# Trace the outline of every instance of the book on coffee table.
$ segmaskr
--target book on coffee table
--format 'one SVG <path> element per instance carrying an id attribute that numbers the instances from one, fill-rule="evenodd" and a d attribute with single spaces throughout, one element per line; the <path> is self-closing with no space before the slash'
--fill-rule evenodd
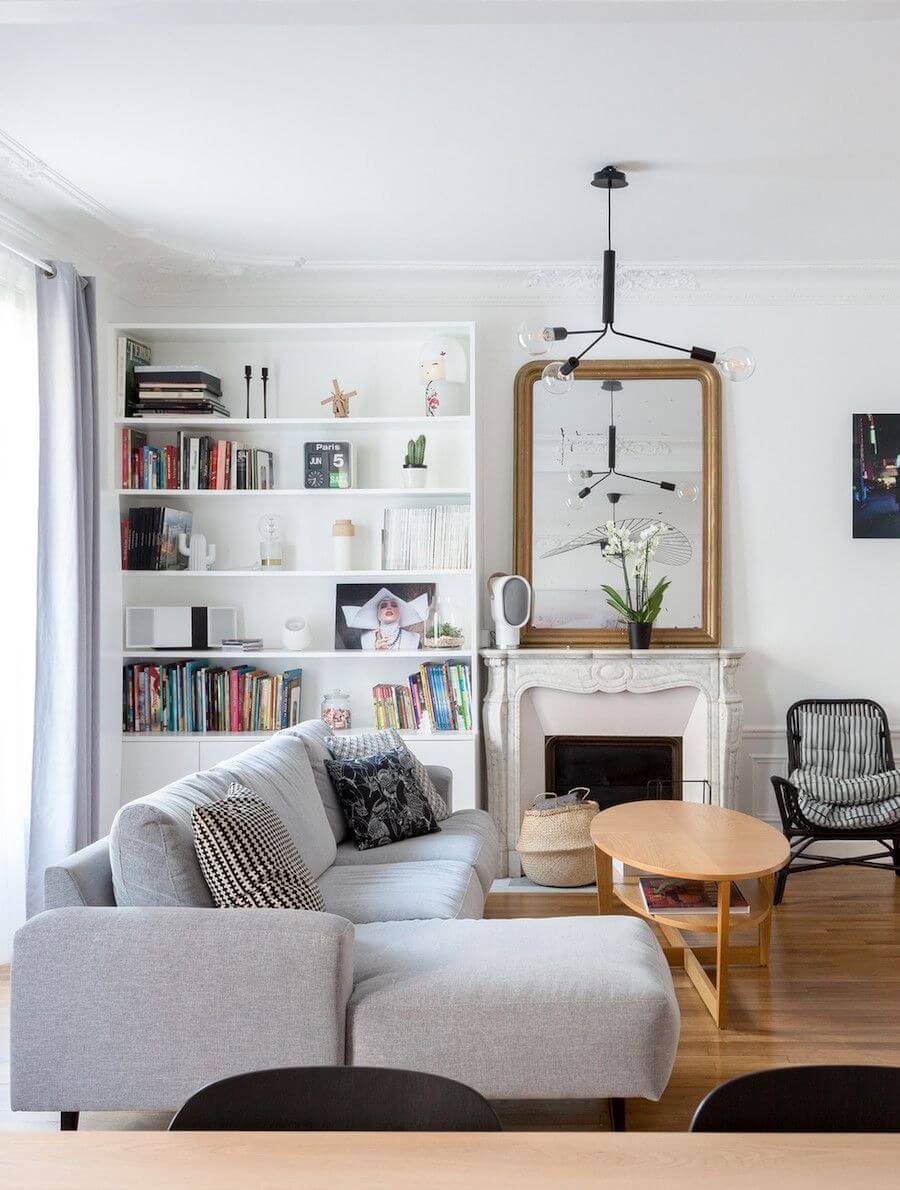
<path id="1" fill-rule="evenodd" d="M 680 915 L 695 914 L 715 914 L 717 910 L 717 882 L 661 877 L 642 877 L 639 881 L 643 902 L 649 914 L 676 913 Z M 737 885 L 732 881 L 730 912 L 732 914 L 749 914 L 749 904 Z"/>

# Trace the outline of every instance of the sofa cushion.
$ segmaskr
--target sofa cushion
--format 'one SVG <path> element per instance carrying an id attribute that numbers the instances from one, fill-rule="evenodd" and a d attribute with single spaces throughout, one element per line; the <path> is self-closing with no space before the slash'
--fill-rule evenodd
<path id="1" fill-rule="evenodd" d="M 407 755 L 422 792 L 438 822 L 448 819 L 450 811 L 445 801 L 436 788 L 426 767 L 408 747 L 396 728 L 387 728 L 360 732 L 342 736 L 333 735 L 328 745 L 333 757 L 338 760 L 355 759 L 377 755 L 389 751 L 399 750 Z"/>
<path id="2" fill-rule="evenodd" d="M 284 734 L 299 737 L 304 741 L 316 784 L 331 828 L 337 844 L 348 837 L 349 832 L 347 822 L 326 768 L 326 761 L 332 758 L 329 744 L 333 737 L 331 730 L 320 718 L 306 721 L 286 729 Z"/>
<path id="3" fill-rule="evenodd" d="M 214 903 L 220 908 L 276 908 L 324 911 L 324 902 L 320 891 L 282 822 L 270 807 L 237 783 L 232 783 L 225 801 L 208 806 L 196 806 L 192 813 L 195 849 L 199 863 Z"/>
<path id="4" fill-rule="evenodd" d="M 485 895 L 474 868 L 458 861 L 428 861 L 404 863 L 334 866 L 322 875 L 319 882 L 327 911 L 342 916 L 353 922 L 393 922 L 415 919 L 470 917 L 479 918 L 483 911 Z"/>
<path id="5" fill-rule="evenodd" d="M 357 926 L 354 950 L 354 988 L 348 1008 L 347 1062 L 356 1065 L 408 1068 L 455 1078 L 491 1098 L 572 1098 L 643 1097 L 658 1100 L 672 1071 L 679 1034 L 679 1010 L 668 965 L 646 922 L 629 916 L 472 921 L 415 921 Z"/>
<path id="6" fill-rule="evenodd" d="M 337 865 L 390 863 L 433 860 L 454 860 L 464 862 L 475 868 L 485 893 L 489 892 L 491 885 L 497 874 L 500 853 L 499 834 L 491 816 L 483 810 L 469 809 L 456 812 L 442 822 L 440 832 L 400 841 L 378 849 L 361 851 L 350 841 L 338 845 L 335 861 Z"/>
<path id="7" fill-rule="evenodd" d="M 236 756 L 221 762 L 216 768 L 229 773 L 232 779 L 248 787 L 254 795 L 269 804 L 283 821 L 315 880 L 335 860 L 336 845 L 314 776 L 304 739 L 284 733 L 279 734 Z"/>
<path id="8" fill-rule="evenodd" d="M 224 800 L 231 782 L 237 781 L 251 789 L 253 794 L 271 806 L 283 823 L 315 879 L 334 859 L 336 847 L 313 777 L 303 741 L 282 733 L 211 769 L 184 778 L 156 792 L 126 804 L 117 813 L 110 832 L 110 858 L 116 902 L 120 906 L 178 906 L 211 907 L 213 903 L 194 850 L 191 816 L 194 807 Z"/>
<path id="9" fill-rule="evenodd" d="M 415 773 L 409 751 L 395 750 L 353 760 L 326 762 L 357 847 L 361 849 L 380 848 L 394 842 L 434 832 L 440 829 Z"/>

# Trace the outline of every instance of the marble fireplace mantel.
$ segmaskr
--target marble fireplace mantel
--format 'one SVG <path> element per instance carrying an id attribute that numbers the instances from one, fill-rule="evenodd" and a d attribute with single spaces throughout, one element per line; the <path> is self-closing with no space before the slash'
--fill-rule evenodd
<path id="1" fill-rule="evenodd" d="M 715 805 L 734 805 L 738 753 L 741 735 L 743 705 L 734 681 L 744 651 L 680 648 L 633 651 L 629 649 L 530 648 L 510 650 L 486 649 L 480 653 L 489 673 L 482 713 L 487 775 L 488 807 L 501 833 L 505 874 L 518 875 L 519 867 L 515 848 L 524 809 L 523 797 L 532 797 L 535 778 L 531 761 L 523 761 L 523 702 L 537 689 L 584 695 L 651 695 L 658 692 L 684 689 L 697 691 L 704 739 L 705 773 Z M 602 732 L 603 702 L 597 701 L 596 725 Z M 652 714 L 653 703 L 647 702 L 647 715 Z M 655 734 L 651 724 L 645 734 Z"/>

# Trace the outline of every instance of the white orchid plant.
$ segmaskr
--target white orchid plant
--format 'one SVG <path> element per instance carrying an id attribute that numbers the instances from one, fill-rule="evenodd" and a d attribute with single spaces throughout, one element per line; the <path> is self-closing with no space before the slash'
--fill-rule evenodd
<path id="1" fill-rule="evenodd" d="M 647 526 L 635 538 L 627 526 L 619 527 L 612 521 L 607 521 L 605 528 L 607 542 L 601 550 L 606 561 L 621 564 L 625 588 L 624 595 L 611 586 L 603 583 L 602 588 L 607 595 L 607 602 L 624 622 L 651 623 L 658 617 L 664 595 L 671 583 L 664 577 L 650 590 L 649 577 L 650 564 L 663 534 L 669 526 L 662 523 L 653 523 Z"/>

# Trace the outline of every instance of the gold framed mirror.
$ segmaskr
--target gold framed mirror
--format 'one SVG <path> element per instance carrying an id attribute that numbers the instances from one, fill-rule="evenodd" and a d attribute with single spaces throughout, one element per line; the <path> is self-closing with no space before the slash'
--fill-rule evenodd
<path id="1" fill-rule="evenodd" d="M 514 571 L 528 579 L 533 589 L 532 617 L 521 633 L 522 647 L 627 647 L 627 636 L 600 585 L 621 586 L 622 569 L 603 556 L 606 522 L 629 526 L 637 536 L 649 523 L 666 525 L 652 567 L 652 581 L 665 577 L 671 581 L 651 638 L 655 647 L 717 647 L 720 639 L 720 490 L 721 384 L 717 370 L 708 364 L 689 360 L 583 360 L 574 375 L 572 391 L 562 396 L 551 394 L 540 379 L 546 359 L 525 364 L 515 378 Z"/>

